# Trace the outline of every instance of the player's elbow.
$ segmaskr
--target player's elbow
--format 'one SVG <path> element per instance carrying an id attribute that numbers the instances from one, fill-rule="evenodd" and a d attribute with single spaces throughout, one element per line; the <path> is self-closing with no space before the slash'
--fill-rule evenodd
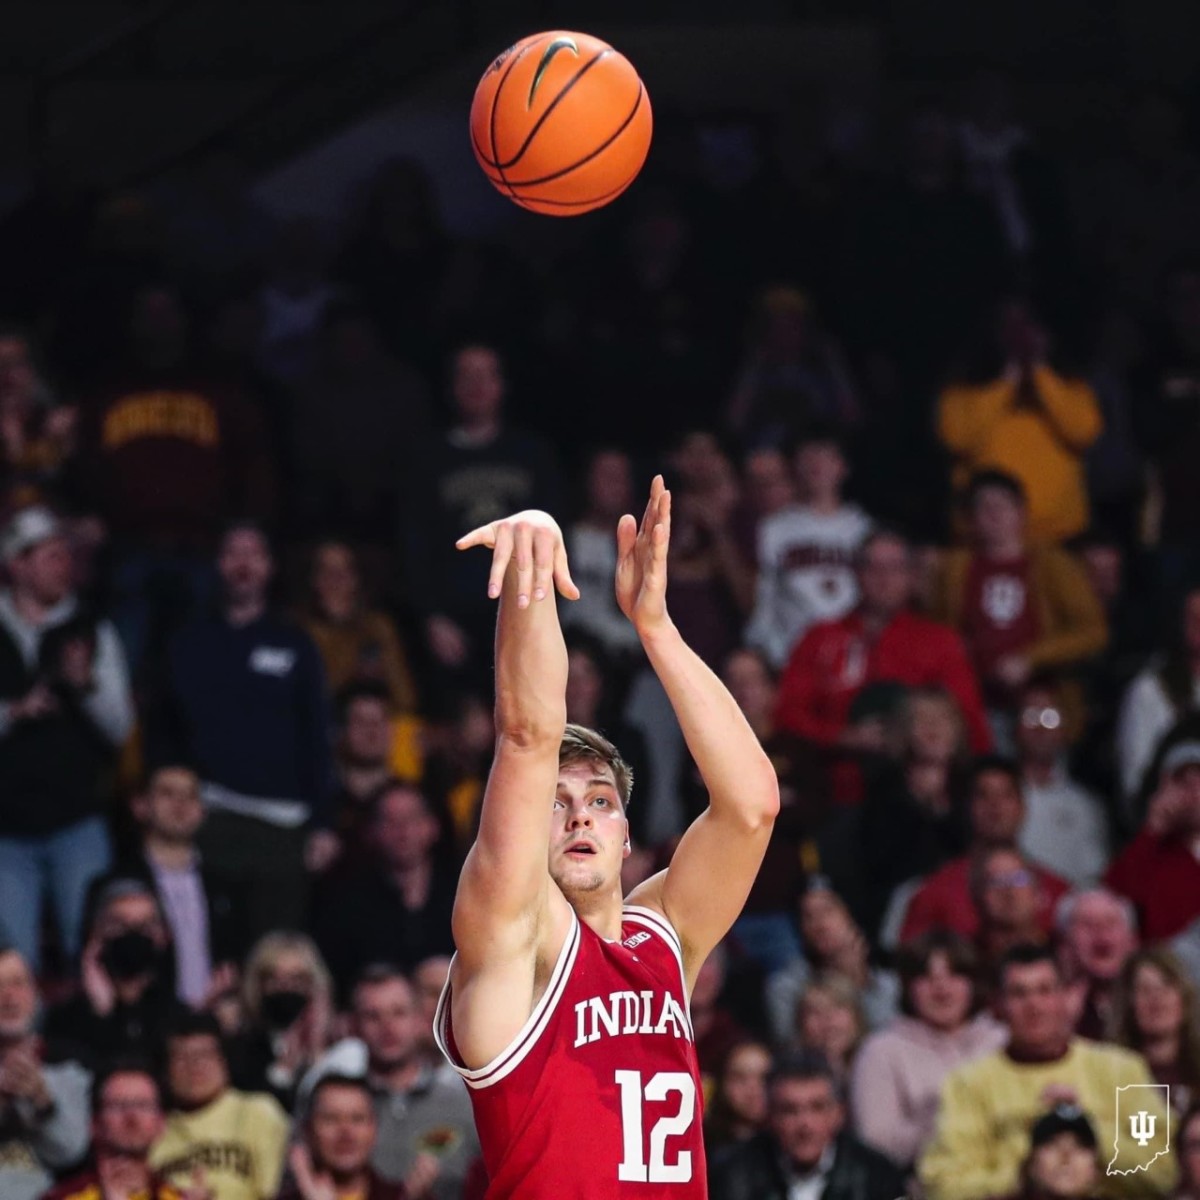
<path id="1" fill-rule="evenodd" d="M 740 793 L 736 807 L 738 815 L 751 830 L 758 830 L 772 826 L 780 811 L 780 793 L 777 775 L 768 761 L 763 768 L 758 770 L 747 781 L 745 788 Z"/>
<path id="2" fill-rule="evenodd" d="M 561 742 L 566 723 L 565 703 L 541 705 L 528 705 L 506 704 L 497 703 L 495 718 L 496 725 L 497 749 L 505 747 L 520 751 L 542 750 L 552 746 L 556 753 Z"/>

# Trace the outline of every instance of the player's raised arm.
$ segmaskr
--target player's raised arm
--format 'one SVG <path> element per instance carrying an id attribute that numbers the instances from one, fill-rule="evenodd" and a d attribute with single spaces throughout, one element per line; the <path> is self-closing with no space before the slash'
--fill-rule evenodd
<path id="1" fill-rule="evenodd" d="M 488 594 L 500 599 L 496 641 L 496 751 L 481 810 L 479 832 L 461 873 L 453 917 L 453 932 L 457 949 L 456 998 L 471 1006 L 471 984 L 490 974 L 503 990 L 523 983 L 511 975 L 530 974 L 523 984 L 532 992 L 533 953 L 543 929 L 550 884 L 547 862 L 551 812 L 556 792 L 559 747 L 565 726 L 566 651 L 555 605 L 554 588 L 571 599 L 579 594 L 570 578 L 561 529 L 547 514 L 531 510 L 478 529 L 459 540 L 458 548 L 490 547 L 494 554 Z M 484 1030 L 483 1042 L 488 1042 L 486 1021 L 474 1019 L 462 1023 L 463 1029 Z"/>
<path id="2" fill-rule="evenodd" d="M 778 783 L 773 767 L 732 696 L 719 679 L 687 645 L 671 621 L 666 608 L 667 554 L 670 531 L 670 496 L 660 476 L 655 478 L 641 528 L 631 515 L 623 517 L 618 528 L 617 598 L 624 613 L 634 624 L 651 663 L 667 693 L 709 794 L 710 806 L 686 831 L 667 871 L 647 881 L 632 893 L 628 901 L 661 910 L 680 935 L 689 990 L 703 961 L 739 916 L 760 865 L 779 809 Z"/>

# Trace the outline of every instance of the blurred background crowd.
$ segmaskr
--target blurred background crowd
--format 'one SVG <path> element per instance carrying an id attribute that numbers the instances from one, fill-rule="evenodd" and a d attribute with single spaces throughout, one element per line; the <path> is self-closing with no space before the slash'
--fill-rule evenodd
<path id="1" fill-rule="evenodd" d="M 1139 94 L 1099 159 L 1046 148 L 1001 73 L 982 72 L 902 115 L 860 112 L 801 147 L 769 123 L 662 116 L 647 173 L 612 209 L 561 228 L 543 218 L 490 241 L 451 235 L 422 167 L 402 157 L 377 172 L 334 226 L 273 219 L 252 202 L 235 162 L 212 160 L 191 187 L 83 195 L 50 179 L 0 222 L 0 560 L 0 1195 L 6 1200 L 244 1200 L 482 1196 L 467 1092 L 432 1047 L 431 1019 L 446 974 L 457 867 L 472 838 L 493 744 L 488 556 L 454 552 L 466 529 L 529 506 L 561 520 L 583 599 L 562 606 L 570 646 L 569 719 L 607 732 L 634 768 L 629 886 L 657 870 L 706 800 L 668 706 L 612 596 L 616 524 L 661 468 L 675 497 L 668 606 L 685 637 L 728 684 L 777 766 L 784 806 L 750 903 L 693 994 L 714 1200 L 892 1200 L 906 1188 L 931 1200 L 1179 1194 L 1200 1200 L 1200 225 L 1200 131 L 1172 98 Z M 1108 1176 L 1118 1085 L 1169 1085 L 1171 1146 L 1145 1173 Z"/>

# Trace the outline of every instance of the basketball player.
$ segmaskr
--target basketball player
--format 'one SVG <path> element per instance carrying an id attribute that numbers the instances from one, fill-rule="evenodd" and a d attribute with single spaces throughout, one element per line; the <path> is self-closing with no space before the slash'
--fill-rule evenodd
<path id="1" fill-rule="evenodd" d="M 641 526 L 628 514 L 618 524 L 617 598 L 665 689 L 710 793 L 710 806 L 684 834 L 669 868 L 622 897 L 619 873 L 630 848 L 626 816 L 631 776 L 615 748 L 597 733 L 565 724 L 566 652 L 552 593 L 575 599 L 561 530 L 545 513 L 528 511 L 476 530 L 457 543 L 461 550 L 483 545 L 494 551 L 488 594 L 500 600 L 496 644 L 496 749 L 475 843 L 463 867 L 452 921 L 457 951 L 435 1020 L 437 1043 L 468 1084 L 490 1182 L 488 1200 L 608 1200 L 619 1196 L 702 1200 L 707 1195 L 698 1068 L 687 1002 L 701 965 L 738 916 L 762 859 L 779 804 L 775 772 L 728 691 L 681 639 L 665 608 L 671 496 L 657 476 Z"/>

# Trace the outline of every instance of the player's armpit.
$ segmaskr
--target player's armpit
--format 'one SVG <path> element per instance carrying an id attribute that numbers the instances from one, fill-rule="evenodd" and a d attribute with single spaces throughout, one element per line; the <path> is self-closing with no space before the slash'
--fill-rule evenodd
<path id="1" fill-rule="evenodd" d="M 646 881 L 633 891 L 626 902 L 660 910 L 680 936 L 683 949 L 685 978 L 689 992 L 704 961 L 730 929 L 743 908 L 763 859 L 774 822 L 767 814 L 751 820 L 733 812 L 722 813 L 710 807 L 685 832 L 667 870 Z"/>

